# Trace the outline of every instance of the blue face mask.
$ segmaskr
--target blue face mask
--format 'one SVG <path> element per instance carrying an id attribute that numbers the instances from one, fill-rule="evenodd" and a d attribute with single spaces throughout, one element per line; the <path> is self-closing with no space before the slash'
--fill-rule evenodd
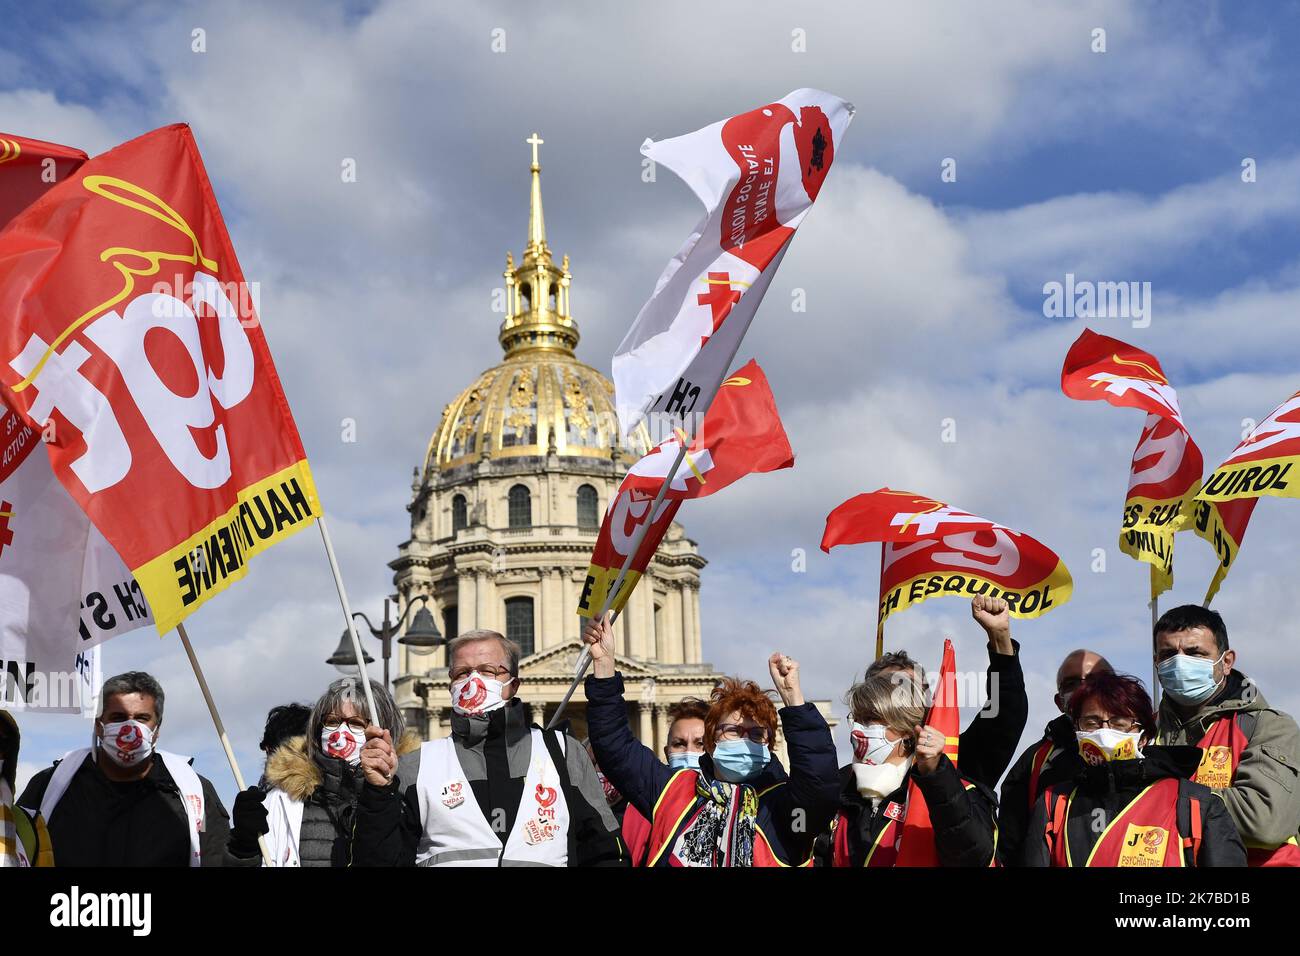
<path id="1" fill-rule="evenodd" d="M 698 752 L 676 752 L 668 755 L 668 761 L 669 767 L 675 770 L 688 769 L 698 769 L 700 764 L 700 758 L 702 754 Z"/>
<path id="2" fill-rule="evenodd" d="M 717 778 L 723 781 L 733 783 L 742 783 L 757 777 L 770 761 L 770 753 L 767 745 L 754 743 L 746 738 L 736 741 L 721 741 L 717 743 L 712 754 L 712 761 Z"/>
<path id="3" fill-rule="evenodd" d="M 1214 676 L 1214 668 L 1224 657 L 1211 661 L 1204 658 L 1192 657 L 1181 653 L 1166 659 L 1159 664 L 1157 671 L 1159 681 L 1166 693 L 1178 703 L 1184 705 L 1198 704 L 1212 696 L 1218 686 Z"/>

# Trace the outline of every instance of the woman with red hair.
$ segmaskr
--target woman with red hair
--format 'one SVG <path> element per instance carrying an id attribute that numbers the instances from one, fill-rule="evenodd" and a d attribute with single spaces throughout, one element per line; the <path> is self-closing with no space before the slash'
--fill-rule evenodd
<path id="1" fill-rule="evenodd" d="M 650 823 L 651 831 L 644 866 L 738 867 L 803 865 L 810 859 L 813 837 L 828 825 L 837 807 L 839 785 L 836 752 L 827 723 L 813 704 L 803 701 L 796 660 L 775 652 L 769 660 L 769 671 L 784 705 L 779 713 L 770 698 L 754 682 L 727 678 L 711 694 L 704 730 L 704 751 L 697 767 L 666 765 L 631 733 L 621 677 L 615 669 L 611 626 L 607 619 L 590 622 L 583 635 L 592 652 L 593 672 L 586 680 L 588 730 L 596 758 L 607 778 Z M 789 777 L 771 752 L 780 718 L 792 767 Z"/>
<path id="2" fill-rule="evenodd" d="M 1203 757 L 1200 748 L 1189 746 L 1155 746 L 1156 721 L 1149 695 L 1136 677 L 1095 671 L 1070 697 L 1069 708 L 1085 769 L 1072 781 L 1052 786 L 1037 800 L 1024 845 L 1025 866 L 1158 867 L 1207 866 L 1246 866 L 1245 849 L 1226 808 L 1208 787 L 1191 781 Z"/>

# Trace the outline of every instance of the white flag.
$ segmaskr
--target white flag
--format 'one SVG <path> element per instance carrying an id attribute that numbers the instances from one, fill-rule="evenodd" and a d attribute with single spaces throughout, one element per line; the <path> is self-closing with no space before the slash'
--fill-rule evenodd
<path id="1" fill-rule="evenodd" d="M 152 614 L 131 572 L 54 475 L 39 434 L 0 401 L 0 707 L 78 713 L 93 706 L 85 691 L 98 692 L 98 656 L 93 648 L 110 638 L 152 623 Z"/>
<path id="2" fill-rule="evenodd" d="M 778 101 L 686 135 L 642 146 L 643 155 L 674 172 L 689 185 L 709 211 L 667 266 L 613 358 L 616 407 L 625 439 L 641 420 L 650 415 L 654 442 L 666 437 L 666 429 L 688 418 L 700 421 L 731 366 L 740 343 L 793 236 L 819 192 L 854 110 L 850 103 L 822 91 L 801 88 Z"/>

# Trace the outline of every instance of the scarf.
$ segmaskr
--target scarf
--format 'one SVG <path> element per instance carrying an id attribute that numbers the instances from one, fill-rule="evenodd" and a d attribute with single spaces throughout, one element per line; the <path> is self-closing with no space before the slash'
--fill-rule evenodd
<path id="1" fill-rule="evenodd" d="M 0 868 L 15 867 L 25 865 L 22 861 L 25 857 L 20 846 L 17 830 L 16 813 L 21 812 L 13 808 L 13 793 L 7 781 L 0 778 Z"/>
<path id="2" fill-rule="evenodd" d="M 696 795 L 704 800 L 703 807 L 683 836 L 681 847 L 682 862 L 688 865 L 718 867 L 751 867 L 752 863 L 759 801 L 753 788 L 746 785 L 706 779 L 703 774 L 698 774 Z"/>

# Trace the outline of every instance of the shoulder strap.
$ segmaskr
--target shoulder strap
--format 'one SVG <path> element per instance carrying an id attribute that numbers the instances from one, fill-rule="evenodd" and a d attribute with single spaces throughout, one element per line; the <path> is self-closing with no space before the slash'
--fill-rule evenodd
<path id="1" fill-rule="evenodd" d="M 1201 802 L 1199 797 L 1186 791 L 1184 784 L 1188 781 L 1180 780 L 1177 814 L 1177 822 L 1182 840 L 1185 861 L 1188 866 L 1197 866 L 1203 836 Z"/>
<path id="2" fill-rule="evenodd" d="M 206 815 L 206 803 L 200 778 L 190 764 L 190 758 L 163 750 L 158 750 L 154 753 L 160 758 L 178 789 L 185 818 L 189 832 L 191 853 L 189 866 L 196 867 L 201 865 L 202 857 L 200 834 L 205 825 Z"/>
<path id="3" fill-rule="evenodd" d="M 30 816 L 22 807 L 15 806 L 12 811 L 15 830 L 19 844 L 30 866 L 36 866 L 39 855 L 40 845 L 37 831 Z"/>
<path id="4" fill-rule="evenodd" d="M 27 808 L 34 813 L 38 812 L 48 823 L 52 818 L 54 810 L 68 788 L 72 780 L 83 764 L 85 759 L 91 752 L 90 747 L 67 752 L 54 768 L 41 800 L 39 808 Z"/>

